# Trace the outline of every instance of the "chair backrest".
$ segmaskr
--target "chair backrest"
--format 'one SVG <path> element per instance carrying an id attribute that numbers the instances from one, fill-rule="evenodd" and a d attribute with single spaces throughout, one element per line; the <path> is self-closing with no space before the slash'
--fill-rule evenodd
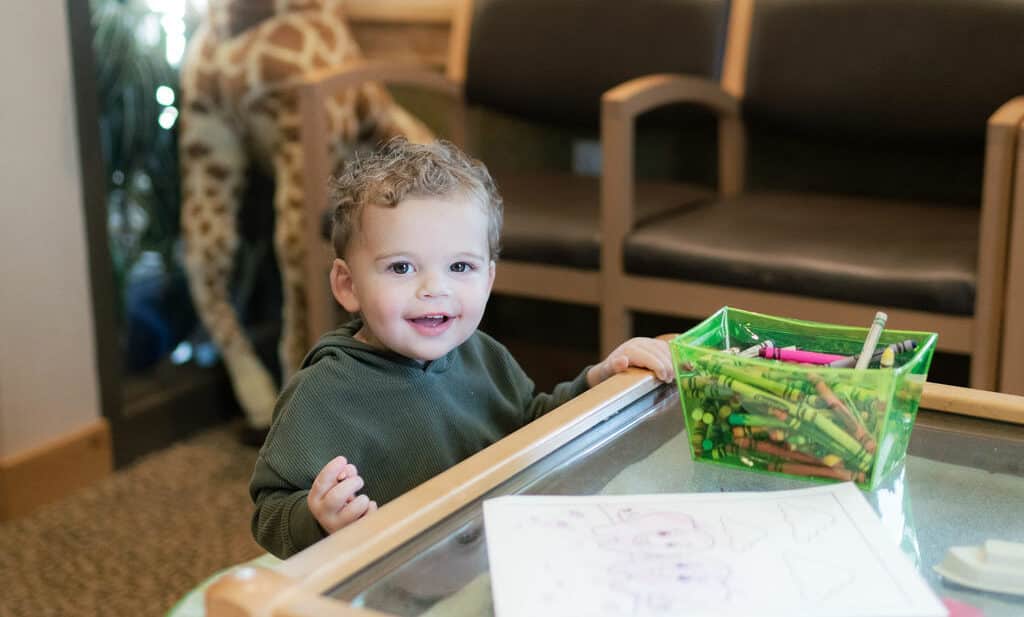
<path id="1" fill-rule="evenodd" d="M 1000 105 L 1024 91 L 1024 3 L 1003 0 L 755 0 L 744 89 L 744 114 L 750 137 L 748 186 L 816 190 L 972 204 L 979 204 L 986 120 Z"/>
<path id="2" fill-rule="evenodd" d="M 476 0 L 472 16 L 466 67 L 466 91 L 468 102 L 536 120 L 597 128 L 602 92 L 631 78 L 654 73 L 686 73 L 718 79 L 728 8 L 726 0 Z"/>
<path id="3" fill-rule="evenodd" d="M 415 0 L 402 2 L 373 0 L 343 0 L 343 6 L 347 22 L 365 57 L 371 59 L 417 62 L 445 68 L 449 59 L 448 50 L 454 14 L 460 0 Z"/>

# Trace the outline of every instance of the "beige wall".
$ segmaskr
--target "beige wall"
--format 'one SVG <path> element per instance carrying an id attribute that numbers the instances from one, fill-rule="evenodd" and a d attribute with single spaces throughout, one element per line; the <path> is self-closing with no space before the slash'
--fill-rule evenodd
<path id="1" fill-rule="evenodd" d="M 0 73 L 5 81 L 0 88 L 0 384 L 0 462 L 54 442 L 97 422 L 100 416 L 86 252 L 65 0 L 6 0 L 0 27 Z"/>

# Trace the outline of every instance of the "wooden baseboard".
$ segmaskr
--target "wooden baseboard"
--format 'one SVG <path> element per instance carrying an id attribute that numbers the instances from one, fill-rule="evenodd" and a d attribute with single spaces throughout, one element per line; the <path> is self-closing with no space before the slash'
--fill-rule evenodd
<path id="1" fill-rule="evenodd" d="M 76 490 L 88 486 L 109 475 L 112 469 L 112 454 L 110 430 L 107 420 L 102 417 L 88 426 L 16 455 L 0 459 L 0 522 L 22 516 L 45 504 L 52 502 Z"/>

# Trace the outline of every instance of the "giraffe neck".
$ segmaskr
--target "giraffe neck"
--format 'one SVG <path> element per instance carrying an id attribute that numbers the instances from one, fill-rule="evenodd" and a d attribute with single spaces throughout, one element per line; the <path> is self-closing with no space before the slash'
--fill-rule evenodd
<path id="1" fill-rule="evenodd" d="M 231 38 L 275 16 L 304 11 L 334 8 L 341 0 L 211 0 L 209 6 L 210 20 L 220 38 Z"/>

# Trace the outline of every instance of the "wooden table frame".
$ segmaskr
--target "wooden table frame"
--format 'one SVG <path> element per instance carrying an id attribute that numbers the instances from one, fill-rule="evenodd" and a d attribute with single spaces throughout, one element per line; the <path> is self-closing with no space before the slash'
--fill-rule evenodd
<path id="1" fill-rule="evenodd" d="M 646 371 L 632 369 L 615 376 L 382 507 L 374 516 L 363 519 L 283 562 L 276 570 L 244 566 L 214 582 L 206 594 L 206 610 L 209 617 L 377 617 L 386 613 L 355 607 L 323 594 L 461 508 L 661 385 Z M 1024 397 L 930 383 L 925 383 L 920 408 L 936 410 L 1024 425 Z"/>

